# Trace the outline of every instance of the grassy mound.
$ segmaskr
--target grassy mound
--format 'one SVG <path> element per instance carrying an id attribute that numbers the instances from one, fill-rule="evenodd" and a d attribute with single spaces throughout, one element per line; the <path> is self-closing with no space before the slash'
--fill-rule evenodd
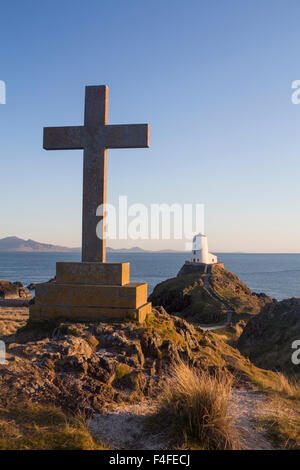
<path id="1" fill-rule="evenodd" d="M 230 306 L 239 320 L 243 315 L 246 319 L 250 315 L 255 315 L 261 312 L 262 308 L 267 304 L 273 303 L 273 300 L 268 296 L 262 293 L 258 294 L 251 291 L 246 284 L 241 281 L 240 280 L 237 275 L 218 266 L 213 269 L 210 279 L 210 285 L 216 295 Z"/>
<path id="2" fill-rule="evenodd" d="M 163 306 L 168 313 L 172 313 L 181 316 L 189 321 L 201 323 L 219 323 L 226 322 L 228 309 L 233 311 L 233 319 L 237 321 L 242 318 L 248 318 L 252 315 L 258 314 L 266 304 L 272 302 L 271 298 L 263 294 L 255 294 L 234 274 L 216 264 L 208 275 L 200 271 L 186 274 L 184 269 L 181 270 L 176 278 L 169 279 L 157 285 L 154 290 L 149 299 L 154 306 Z"/>

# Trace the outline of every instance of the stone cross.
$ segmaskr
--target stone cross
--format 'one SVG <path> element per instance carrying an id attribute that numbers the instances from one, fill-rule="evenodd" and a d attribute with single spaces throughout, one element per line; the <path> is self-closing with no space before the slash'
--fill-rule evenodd
<path id="1" fill-rule="evenodd" d="M 96 234 L 96 227 L 99 220 L 96 215 L 97 206 L 106 203 L 107 171 L 107 149 L 126 148 L 142 148 L 149 147 L 149 124 L 113 125 L 107 125 L 108 107 L 108 86 L 87 86 L 85 90 L 85 105 L 84 126 L 58 127 L 52 127 L 44 128 L 44 149 L 51 150 L 84 149 L 83 182 L 83 211 L 82 234 L 82 262 L 106 262 L 105 222 L 102 220 L 103 231 L 100 239 Z"/>

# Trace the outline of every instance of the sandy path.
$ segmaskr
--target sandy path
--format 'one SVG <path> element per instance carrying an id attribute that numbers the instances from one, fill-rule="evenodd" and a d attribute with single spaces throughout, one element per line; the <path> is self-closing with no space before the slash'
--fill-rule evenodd
<path id="1" fill-rule="evenodd" d="M 102 414 L 95 415 L 90 421 L 89 426 L 89 430 L 94 437 L 108 444 L 110 448 L 124 450 L 145 450 L 160 450 L 168 448 L 162 434 L 148 434 L 143 430 L 146 417 L 153 413 L 155 409 L 153 402 L 143 402 L 143 403 L 118 407 Z"/>
<path id="2" fill-rule="evenodd" d="M 199 326 L 202 330 L 207 331 L 211 331 L 219 329 L 226 328 L 228 325 L 228 323 L 223 323 L 225 324 L 220 324 L 211 326 L 207 326 L 200 324 L 196 326 Z"/>
<path id="3" fill-rule="evenodd" d="M 94 415 L 89 424 L 89 429 L 91 433 L 95 438 L 105 442 L 111 448 L 116 449 L 155 450 L 170 449 L 162 433 L 153 435 L 146 434 L 143 429 L 146 417 L 155 412 L 155 402 L 146 401 L 140 404 L 116 407 L 110 411 L 102 414 Z M 273 450 L 272 445 L 266 435 L 255 422 L 255 418 L 263 416 L 265 414 L 272 414 L 268 400 L 264 394 L 250 390 L 244 389 L 238 389 L 233 391 L 229 408 L 229 414 L 233 420 L 233 428 L 236 432 L 242 449 L 246 450 Z"/>
<path id="4" fill-rule="evenodd" d="M 233 428 L 236 430 L 239 437 L 241 448 L 245 450 L 273 450 L 273 447 L 265 432 L 255 422 L 257 418 L 272 414 L 272 409 L 269 401 L 263 393 L 245 389 L 233 390 L 229 408 L 229 414 L 233 419 Z"/>

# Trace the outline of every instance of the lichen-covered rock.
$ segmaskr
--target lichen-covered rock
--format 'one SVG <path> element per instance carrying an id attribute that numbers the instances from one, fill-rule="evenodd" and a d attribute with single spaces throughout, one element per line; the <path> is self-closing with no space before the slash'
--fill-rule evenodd
<path id="1" fill-rule="evenodd" d="M 88 341 L 82 338 L 74 337 L 70 337 L 67 339 L 57 343 L 62 355 L 66 357 L 73 357 L 82 358 L 83 360 L 87 360 L 93 355 L 93 350 L 89 344 Z"/>
<path id="2" fill-rule="evenodd" d="M 161 307 L 153 310 L 143 326 L 133 321 L 86 323 L 62 323 L 57 325 L 29 324 L 14 333 L 0 338 L 5 341 L 7 352 L 7 363 L 0 366 L 0 407 L 5 407 L 6 401 L 29 399 L 33 402 L 52 403 L 72 411 L 81 409 L 88 413 L 95 411 L 102 411 L 113 403 L 136 401 L 146 397 L 154 398 L 161 389 L 173 364 L 181 359 L 196 367 L 215 373 L 218 369 L 227 369 L 238 377 L 247 369 L 248 361 L 235 349 L 226 344 L 217 335 L 194 327 L 182 318 L 170 315 Z"/>

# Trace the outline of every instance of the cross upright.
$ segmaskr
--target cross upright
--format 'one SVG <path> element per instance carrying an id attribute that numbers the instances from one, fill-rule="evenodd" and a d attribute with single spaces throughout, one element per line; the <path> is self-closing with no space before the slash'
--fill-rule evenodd
<path id="1" fill-rule="evenodd" d="M 48 150 L 84 149 L 83 182 L 82 251 L 82 262 L 106 262 L 105 224 L 103 219 L 101 239 L 96 233 L 96 227 L 99 220 L 96 215 L 97 206 L 103 204 L 105 208 L 106 200 L 107 174 L 107 149 L 126 148 L 144 148 L 149 147 L 149 124 L 113 125 L 107 125 L 108 107 L 108 86 L 86 86 L 85 91 L 85 103 L 84 126 L 54 127 L 44 128 L 44 137 L 43 148 Z"/>

